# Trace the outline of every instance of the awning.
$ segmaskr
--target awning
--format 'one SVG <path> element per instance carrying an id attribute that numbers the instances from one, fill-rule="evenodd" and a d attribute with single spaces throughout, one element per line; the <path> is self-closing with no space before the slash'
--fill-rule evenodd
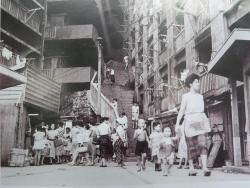
<path id="1" fill-rule="evenodd" d="M 24 76 L 16 72 L 11 70 L 6 67 L 0 65 L 0 89 L 2 89 L 14 86 L 25 83 L 27 82 L 27 78 Z"/>
<path id="2" fill-rule="evenodd" d="M 242 71 L 243 64 L 243 59 L 247 52 L 246 50 L 249 50 L 250 44 L 250 29 L 235 29 L 228 38 L 225 42 L 221 48 L 214 57 L 209 63 L 208 66 L 208 71 L 217 75 L 218 75 L 230 78 L 241 81 L 243 80 Z"/>

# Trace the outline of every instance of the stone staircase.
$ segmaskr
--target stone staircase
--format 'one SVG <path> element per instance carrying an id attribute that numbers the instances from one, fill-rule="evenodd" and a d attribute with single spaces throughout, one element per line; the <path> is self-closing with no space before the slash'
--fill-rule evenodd
<path id="1" fill-rule="evenodd" d="M 130 66 L 128 70 L 125 70 L 125 65 L 119 62 L 112 61 L 109 64 L 111 68 L 112 66 L 115 72 L 115 84 L 111 85 L 111 83 L 109 79 L 104 79 L 102 85 L 101 90 L 104 96 L 106 96 L 111 102 L 113 98 L 117 98 L 118 102 L 118 110 L 120 115 L 123 112 L 125 112 L 128 118 L 128 136 L 129 146 L 127 151 L 127 155 L 129 156 L 133 156 L 134 155 L 135 145 L 133 138 L 134 131 L 132 127 L 132 119 L 131 121 L 132 115 L 132 107 L 133 103 L 134 91 L 130 86 L 130 82 L 133 78 L 133 74 Z"/>

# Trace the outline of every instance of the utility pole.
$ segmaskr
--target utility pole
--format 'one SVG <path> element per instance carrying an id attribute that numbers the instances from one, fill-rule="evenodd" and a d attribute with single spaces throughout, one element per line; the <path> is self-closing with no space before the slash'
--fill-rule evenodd
<path id="1" fill-rule="evenodd" d="M 47 0 L 42 1 L 44 2 L 44 9 L 42 15 L 41 34 L 42 32 L 41 48 L 40 53 L 41 51 L 40 62 L 40 69 L 42 70 L 44 66 L 44 46 L 45 34 L 45 30 L 47 23 Z"/>
<path id="2" fill-rule="evenodd" d="M 98 58 L 98 101 L 97 116 L 97 122 L 100 123 L 101 115 L 101 83 L 102 79 L 101 81 L 102 63 L 102 50 L 100 41 L 103 39 L 100 37 L 97 38 L 97 42 Z"/>

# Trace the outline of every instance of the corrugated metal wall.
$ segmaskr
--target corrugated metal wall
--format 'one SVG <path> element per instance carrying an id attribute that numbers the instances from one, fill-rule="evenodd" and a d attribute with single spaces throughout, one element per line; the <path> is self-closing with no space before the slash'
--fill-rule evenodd
<path id="1" fill-rule="evenodd" d="M 38 72 L 30 67 L 28 67 L 27 70 L 27 79 L 28 77 L 26 88 L 25 97 L 24 101 L 27 103 L 40 107 L 46 110 L 58 113 L 59 112 L 60 98 L 61 86 L 52 80 L 42 75 Z"/>

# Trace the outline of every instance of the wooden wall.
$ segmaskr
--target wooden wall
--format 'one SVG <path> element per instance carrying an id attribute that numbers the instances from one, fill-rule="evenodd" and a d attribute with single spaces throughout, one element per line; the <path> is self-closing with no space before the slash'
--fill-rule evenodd
<path id="1" fill-rule="evenodd" d="M 15 132 L 19 131 L 18 130 L 17 128 L 18 108 L 15 104 L 1 104 L 0 107 L 0 116 L 1 122 L 0 120 L 1 130 L 1 162 L 2 164 L 6 164 L 8 162 L 10 150 L 12 149 L 15 144 L 16 136 Z"/>

